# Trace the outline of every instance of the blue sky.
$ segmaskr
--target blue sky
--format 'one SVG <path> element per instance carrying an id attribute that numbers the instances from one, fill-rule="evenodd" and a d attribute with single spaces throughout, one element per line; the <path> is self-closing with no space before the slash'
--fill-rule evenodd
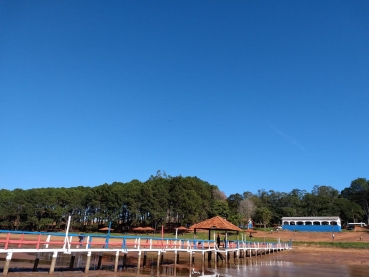
<path id="1" fill-rule="evenodd" d="M 342 190 L 358 177 L 369 178 L 369 15 L 369 1 L 0 1 L 0 187 L 8 189 L 21 188 L 93 186 L 116 181 L 128 182 L 134 179 L 145 181 L 159 169 L 173 176 L 195 176 L 217 186 L 228 195 L 261 189 L 288 192 L 296 188 L 310 191 L 316 185 L 327 185 Z"/>

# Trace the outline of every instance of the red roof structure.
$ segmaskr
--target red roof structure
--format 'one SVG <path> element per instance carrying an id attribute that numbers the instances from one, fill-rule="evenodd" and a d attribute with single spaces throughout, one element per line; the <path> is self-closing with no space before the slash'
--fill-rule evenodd
<path id="1" fill-rule="evenodd" d="M 215 217 L 209 219 L 191 226 L 190 229 L 197 230 L 195 229 L 215 230 L 233 231 L 242 232 L 243 230 L 231 223 L 225 219 L 219 216 L 215 216 Z"/>
<path id="2" fill-rule="evenodd" d="M 109 227 L 103 227 L 105 228 L 100 228 L 99 231 L 109 231 Z M 110 232 L 111 231 L 115 229 L 110 228 Z"/>
<path id="3" fill-rule="evenodd" d="M 242 229 L 241 229 L 220 216 L 216 216 L 214 217 L 199 223 L 193 225 L 188 229 L 194 230 L 195 235 L 196 233 L 196 229 L 202 229 L 209 230 L 209 241 L 211 236 L 210 237 L 211 230 L 233 231 L 240 232 L 242 232 Z"/>

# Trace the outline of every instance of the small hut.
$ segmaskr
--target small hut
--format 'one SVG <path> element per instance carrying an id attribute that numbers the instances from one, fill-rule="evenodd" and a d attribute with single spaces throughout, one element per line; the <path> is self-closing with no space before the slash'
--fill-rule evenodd
<path id="1" fill-rule="evenodd" d="M 190 229 L 193 229 L 195 234 L 196 234 L 196 230 L 199 229 L 209 230 L 209 241 L 211 238 L 211 232 L 212 230 L 225 231 L 236 231 L 238 235 L 238 232 L 242 232 L 242 229 L 241 229 L 220 216 L 216 216 L 214 217 L 209 219 L 191 226 Z"/>
<path id="2" fill-rule="evenodd" d="M 187 232 L 189 232 L 189 229 L 183 226 L 181 226 L 177 228 L 176 227 L 178 235 L 182 235 Z"/>
<path id="3" fill-rule="evenodd" d="M 114 230 L 114 229 L 107 227 L 102 227 L 104 228 L 100 228 L 99 231 L 106 232 L 107 233 Z"/>
<path id="4" fill-rule="evenodd" d="M 156 229 L 149 227 L 142 227 L 142 231 L 146 232 L 147 233 L 156 231 L 154 230 Z"/>
<path id="5" fill-rule="evenodd" d="M 139 233 L 142 233 L 144 230 L 144 228 L 139 226 L 140 227 L 132 228 L 132 231 Z"/>

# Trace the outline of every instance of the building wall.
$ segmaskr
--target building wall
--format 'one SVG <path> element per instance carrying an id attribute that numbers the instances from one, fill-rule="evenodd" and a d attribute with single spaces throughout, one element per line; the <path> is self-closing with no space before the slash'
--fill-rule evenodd
<path id="1" fill-rule="evenodd" d="M 340 232 L 341 230 L 341 226 L 337 225 L 282 225 L 282 229 L 285 230 L 296 231 L 300 231 L 319 232 Z"/>

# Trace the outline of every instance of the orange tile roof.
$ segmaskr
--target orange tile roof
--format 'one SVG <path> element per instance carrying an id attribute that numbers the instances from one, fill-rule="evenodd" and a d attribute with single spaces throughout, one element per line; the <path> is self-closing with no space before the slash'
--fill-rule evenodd
<path id="1" fill-rule="evenodd" d="M 194 229 L 215 229 L 220 230 L 237 231 L 241 231 L 243 230 L 229 222 L 225 219 L 219 216 L 216 216 L 214 217 L 199 223 L 192 225 L 189 229 L 193 230 Z"/>

